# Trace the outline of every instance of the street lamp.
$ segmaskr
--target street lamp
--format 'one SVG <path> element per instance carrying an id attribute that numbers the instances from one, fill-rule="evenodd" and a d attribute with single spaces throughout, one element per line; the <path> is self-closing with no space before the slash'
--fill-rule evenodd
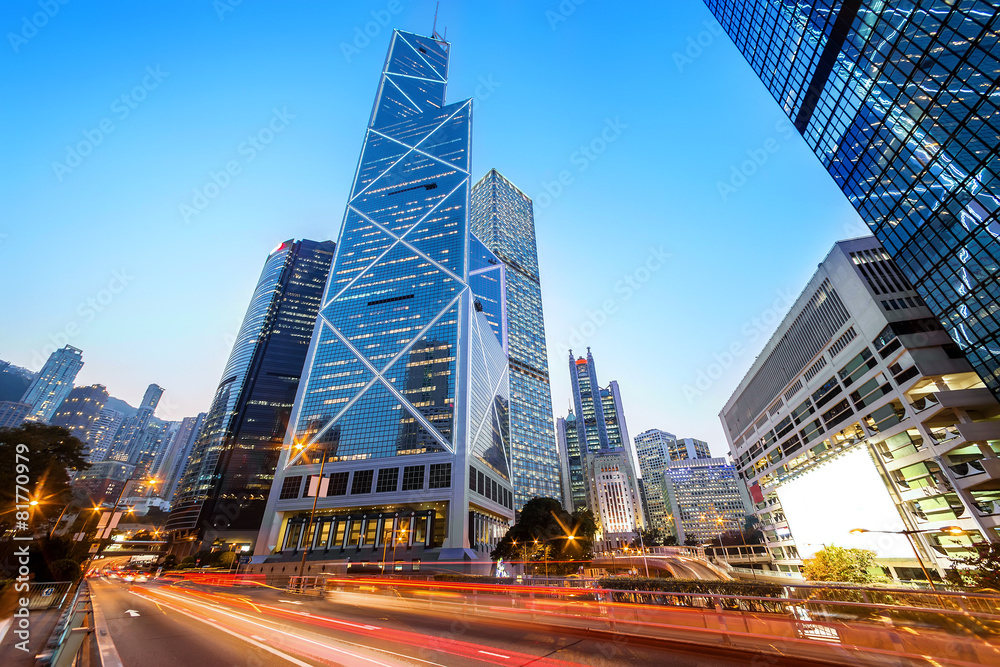
<path id="1" fill-rule="evenodd" d="M 309 544 L 305 545 L 303 552 L 299 570 L 300 584 L 302 590 L 305 590 L 304 579 L 305 563 L 312 543 L 315 539 L 316 535 L 314 519 L 323 478 L 326 455 L 326 449 L 322 450 L 321 463 L 316 491 L 310 515 L 309 522 L 305 529 L 308 535 L 311 528 L 313 532 L 310 536 Z M 295 445 L 297 449 L 302 450 L 304 446 L 300 443 Z"/>
<path id="2" fill-rule="evenodd" d="M 872 530 L 861 528 L 855 528 L 850 531 L 851 534 L 874 533 L 904 535 L 909 543 L 918 563 L 930 586 L 931 590 L 937 592 L 936 587 L 920 555 L 912 538 L 913 535 L 931 532 L 944 532 L 954 535 L 962 535 L 967 532 L 959 526 L 947 526 L 942 528 L 915 530 L 891 531 Z"/>

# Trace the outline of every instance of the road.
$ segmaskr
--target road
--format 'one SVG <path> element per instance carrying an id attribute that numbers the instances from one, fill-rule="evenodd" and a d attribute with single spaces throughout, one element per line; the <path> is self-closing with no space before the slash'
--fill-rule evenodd
<path id="1" fill-rule="evenodd" d="M 383 598 L 357 604 L 300 597 L 272 589 L 230 589 L 224 592 L 196 587 L 172 587 L 153 582 L 136 586 L 91 579 L 94 595 L 107 620 L 110 635 L 125 667 L 156 667 L 181 664 L 266 665 L 276 664 L 413 665 L 463 666 L 468 665 L 602 665 L 666 664 L 681 667 L 725 667 L 760 663 L 762 658 L 666 644 L 595 637 L 581 631 L 540 629 L 528 623 L 500 622 L 490 618 L 396 607 Z M 767 658 L 766 665 L 803 664 Z M 131 608 L 138 616 L 125 613 Z"/>

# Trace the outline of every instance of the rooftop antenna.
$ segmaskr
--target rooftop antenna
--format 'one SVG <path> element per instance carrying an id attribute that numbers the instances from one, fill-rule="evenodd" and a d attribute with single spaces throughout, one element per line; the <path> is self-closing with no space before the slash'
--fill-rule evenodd
<path id="1" fill-rule="evenodd" d="M 432 38 L 441 41 L 446 41 L 446 36 L 447 28 L 445 28 L 445 36 L 443 36 L 437 32 L 436 27 L 438 12 L 440 3 L 439 0 L 436 4 L 434 22 L 432 29 Z"/>

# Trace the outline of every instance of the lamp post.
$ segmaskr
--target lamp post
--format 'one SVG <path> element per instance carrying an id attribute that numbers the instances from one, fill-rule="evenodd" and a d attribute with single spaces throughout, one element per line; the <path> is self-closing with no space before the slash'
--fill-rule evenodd
<path id="1" fill-rule="evenodd" d="M 323 478 L 326 455 L 326 449 L 322 450 L 321 462 L 316 492 L 312 506 L 308 525 L 306 527 L 307 535 L 310 528 L 314 530 L 310 537 L 309 544 L 305 545 L 302 556 L 299 569 L 300 587 L 304 591 L 304 573 L 307 556 L 311 547 L 311 543 L 315 540 L 315 532 L 314 519 Z M 298 443 L 295 447 L 301 450 L 304 446 Z"/>
<path id="2" fill-rule="evenodd" d="M 637 530 L 639 538 L 640 546 L 642 552 L 646 577 L 649 578 L 648 562 L 644 545 L 641 528 Z"/>
<path id="3" fill-rule="evenodd" d="M 931 590 L 937 592 L 937 589 L 920 555 L 912 538 L 913 535 L 931 532 L 944 532 L 954 535 L 962 535 L 967 532 L 959 526 L 947 526 L 942 528 L 915 530 L 891 531 L 872 530 L 861 528 L 855 528 L 850 531 L 851 534 L 874 533 L 904 535 L 908 542 L 924 575 L 927 580 Z"/>

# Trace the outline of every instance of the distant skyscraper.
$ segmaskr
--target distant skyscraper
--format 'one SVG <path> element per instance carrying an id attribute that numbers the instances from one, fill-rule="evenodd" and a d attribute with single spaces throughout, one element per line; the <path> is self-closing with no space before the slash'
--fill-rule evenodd
<path id="1" fill-rule="evenodd" d="M 0 428 L 16 428 L 22 424 L 32 408 L 31 404 L 9 401 L 4 401 L 0 403 Z"/>
<path id="2" fill-rule="evenodd" d="M 34 421 L 48 421 L 71 390 L 76 377 L 83 365 L 82 351 L 74 347 L 68 345 L 52 353 L 35 379 L 27 389 L 20 402 L 33 406 L 27 418 Z"/>
<path id="3" fill-rule="evenodd" d="M 87 442 L 88 433 L 103 408 L 109 397 L 106 387 L 102 385 L 93 385 L 73 388 L 50 420 L 51 424 L 64 427 L 75 437 L 82 441 Z"/>
<path id="4" fill-rule="evenodd" d="M 588 478 L 588 505 L 598 522 L 599 528 L 596 538 L 609 549 L 631 544 L 639 529 L 644 528 L 644 513 L 641 503 L 640 486 L 629 454 L 621 448 L 586 453 L 585 467 Z"/>
<path id="5" fill-rule="evenodd" d="M 125 419 L 124 413 L 110 408 L 104 408 L 99 413 L 92 424 L 86 436 L 89 444 L 88 455 L 88 460 L 93 463 L 105 460 L 118 431 Z"/>
<path id="6" fill-rule="evenodd" d="M 707 4 L 818 158 L 993 393 L 1000 398 L 1000 322 L 998 315 L 1000 256 L 1000 160 L 997 153 L 996 79 L 1000 76 L 1000 15 L 997 2 L 886 2 L 870 0 L 793 1 L 789 0 L 705 0 Z"/>
<path id="7" fill-rule="evenodd" d="M 567 455 L 565 462 L 571 482 L 570 493 L 575 510 L 581 510 L 579 488 L 574 488 L 573 480 L 581 478 L 586 486 L 586 506 L 593 512 L 604 540 L 609 540 L 611 534 L 617 536 L 621 516 L 636 516 L 632 529 L 644 524 L 645 510 L 642 505 L 642 492 L 639 484 L 638 466 L 628 433 L 618 383 L 612 380 L 607 389 L 600 388 L 593 356 L 588 348 L 587 357 L 575 358 L 571 349 L 569 353 L 569 367 L 575 412 L 559 424 L 560 429 L 576 428 L 575 439 L 563 430 Z M 627 483 L 632 485 L 628 495 L 628 508 L 596 502 L 602 498 L 602 485 L 612 481 L 616 484 Z M 617 507 L 615 516 L 601 517 L 600 512 Z"/>
<path id="8" fill-rule="evenodd" d="M 552 409 L 532 200 L 493 168 L 472 189 L 471 230 L 507 267 L 502 292 L 506 302 L 511 399 L 510 412 L 511 452 L 516 511 L 533 497 L 561 498 L 560 468 L 552 424 Z"/>
<path id="9" fill-rule="evenodd" d="M 503 262 L 469 233 L 471 100 L 448 105 L 445 96 L 450 46 L 445 41 L 394 31 L 342 226 L 334 263 L 288 435 L 256 553 L 282 552 L 274 557 L 295 561 L 297 549 L 316 548 L 318 558 L 369 560 L 405 535 L 398 558 L 486 559 L 513 519 L 509 434 L 509 368 L 502 341 L 504 316 L 493 279 L 488 290 L 474 276 L 500 269 Z M 322 456 L 328 456 L 329 490 L 318 502 L 317 526 L 308 526 L 310 503 L 308 477 L 318 475 Z"/>
<path id="10" fill-rule="evenodd" d="M 663 475 L 669 462 L 674 461 L 707 458 L 711 456 L 707 443 L 691 438 L 678 439 L 673 434 L 657 429 L 651 429 L 636 436 L 634 441 L 642 477 L 645 507 L 651 526 L 667 534 L 673 533 L 673 517 L 663 491 Z"/>
<path id="11" fill-rule="evenodd" d="M 160 420 L 153 417 L 143 431 L 137 442 L 134 455 L 131 459 L 136 467 L 136 476 L 144 478 L 152 476 L 158 465 L 169 449 L 180 422 L 171 422 Z M 159 490 L 159 480 L 153 486 Z"/>
<path id="12" fill-rule="evenodd" d="M 573 512 L 585 509 L 588 505 L 588 488 L 585 475 L 585 462 L 579 444 L 576 416 L 571 410 L 566 418 L 557 418 L 556 423 L 557 440 L 559 444 L 559 450 L 561 474 L 563 489 L 562 499 L 564 508 L 569 512 Z"/>
<path id="13" fill-rule="evenodd" d="M 194 417 L 187 417 L 182 420 L 172 441 L 168 451 L 153 474 L 160 484 L 157 495 L 171 503 L 189 459 L 194 444 L 200 432 L 206 413 L 201 413 Z"/>
<path id="14" fill-rule="evenodd" d="M 149 384 L 135 415 L 126 419 L 123 423 L 115 437 L 112 450 L 108 458 L 129 463 L 135 465 L 139 460 L 147 426 L 153 415 L 164 390 L 156 384 Z"/>
<path id="15" fill-rule="evenodd" d="M 727 531 L 743 529 L 750 504 L 745 486 L 737 477 L 735 467 L 724 458 L 695 458 L 668 462 L 661 482 L 663 496 L 673 520 L 671 524 L 680 545 L 692 539 L 700 543 L 710 540 Z"/>
<path id="16" fill-rule="evenodd" d="M 197 539 L 189 543 L 195 551 L 209 528 L 213 539 L 227 536 L 246 546 L 252 544 L 258 532 L 299 382 L 335 247 L 332 241 L 289 240 L 279 245 L 268 256 L 209 411 L 188 456 L 174 461 L 172 472 L 186 459 L 188 465 L 177 487 L 167 529 L 179 536 L 193 536 Z M 196 423 L 187 422 L 188 434 L 198 430 Z"/>

